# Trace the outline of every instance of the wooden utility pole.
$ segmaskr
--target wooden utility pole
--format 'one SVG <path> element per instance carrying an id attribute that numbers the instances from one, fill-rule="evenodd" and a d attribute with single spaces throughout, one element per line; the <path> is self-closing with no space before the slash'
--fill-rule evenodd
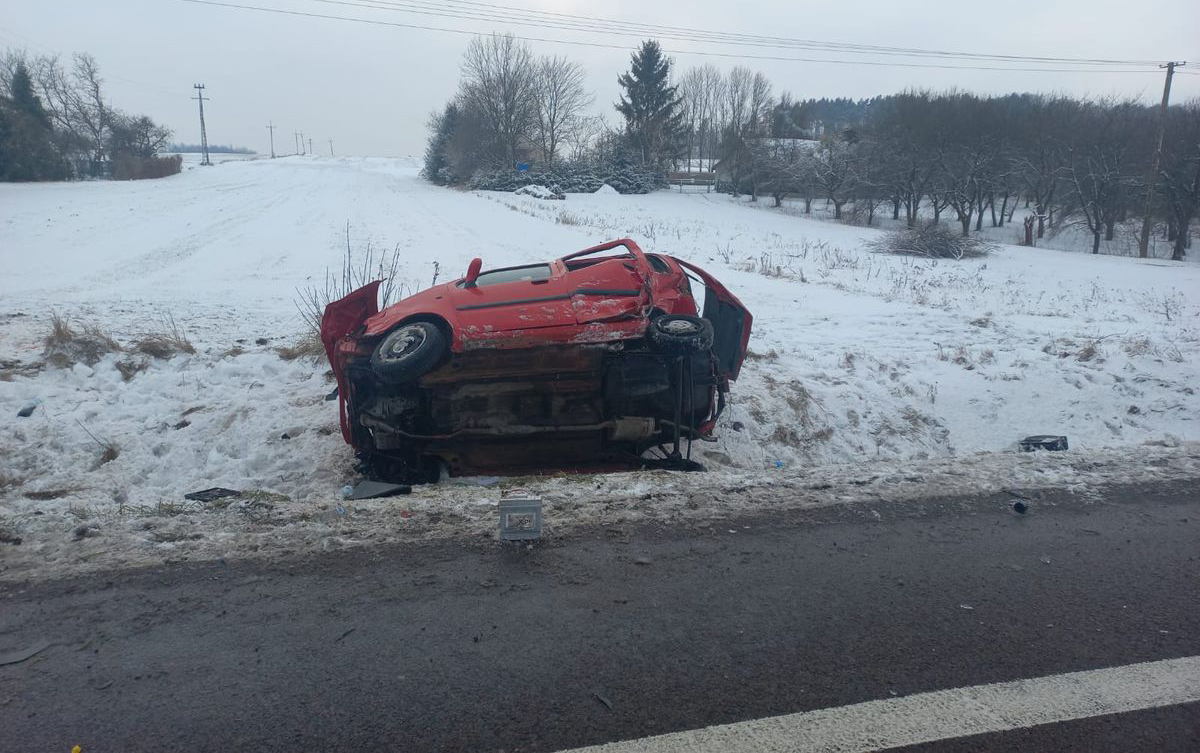
<path id="1" fill-rule="evenodd" d="M 1146 193 L 1144 206 L 1142 231 L 1139 241 L 1139 258 L 1147 258 L 1152 221 L 1153 199 L 1159 173 L 1166 126 L 1171 84 L 1175 69 L 1184 66 L 1187 62 L 1169 62 L 1164 66 L 1159 67 L 1166 67 L 1166 76 L 1161 104 L 1158 116 L 1158 129 L 1155 149 L 1152 158 L 1151 168 L 1146 178 Z"/>
<path id="2" fill-rule="evenodd" d="M 209 157 L 204 112 L 203 106 L 204 98 L 203 92 L 206 87 L 202 84 L 194 84 L 194 89 L 198 91 L 198 96 L 193 98 L 198 100 L 199 104 L 199 112 L 201 132 L 202 158 L 201 165 L 207 166 L 212 164 Z"/>
<path id="3" fill-rule="evenodd" d="M 333 140 L 329 138 L 329 142 L 330 154 L 332 158 L 334 155 L 333 144 Z"/>
<path id="4" fill-rule="evenodd" d="M 313 153 L 312 143 L 312 139 L 310 137 L 308 140 L 308 153 Z"/>
<path id="5" fill-rule="evenodd" d="M 294 132 L 295 154 L 300 154 L 300 138 L 301 134 L 298 132 Z"/>
<path id="6" fill-rule="evenodd" d="M 276 158 L 273 142 L 273 132 L 275 128 L 273 125 L 273 121 L 269 121 L 267 128 L 270 134 L 270 155 L 272 159 Z"/>

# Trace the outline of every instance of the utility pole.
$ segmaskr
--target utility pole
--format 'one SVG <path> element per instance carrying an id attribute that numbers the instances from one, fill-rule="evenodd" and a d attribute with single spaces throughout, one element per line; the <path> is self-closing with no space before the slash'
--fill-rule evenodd
<path id="1" fill-rule="evenodd" d="M 198 91 L 198 96 L 193 98 L 198 100 L 199 104 L 199 112 L 201 132 L 202 155 L 202 160 L 201 165 L 208 166 L 212 164 L 209 157 L 203 104 L 204 100 L 204 96 L 203 92 L 206 87 L 202 84 L 194 84 L 194 89 Z"/>
<path id="2" fill-rule="evenodd" d="M 294 136 L 295 144 L 294 153 L 298 155 L 300 152 L 300 144 L 299 139 L 301 134 L 298 132 L 294 132 Z"/>
<path id="3" fill-rule="evenodd" d="M 1164 141 L 1171 84 L 1175 69 L 1184 66 L 1187 62 L 1169 62 L 1164 66 L 1158 66 L 1166 68 L 1166 76 L 1161 104 L 1158 116 L 1158 130 L 1156 144 L 1152 159 L 1151 167 L 1146 179 L 1146 194 L 1144 207 L 1142 231 L 1139 241 L 1139 258 L 1147 258 L 1152 219 L 1153 198 L 1160 168 L 1163 145 Z"/>
<path id="4" fill-rule="evenodd" d="M 305 136 L 303 132 L 300 132 L 300 154 L 302 155 L 306 154 L 305 149 Z"/>
<path id="5" fill-rule="evenodd" d="M 329 142 L 330 154 L 332 158 L 334 155 L 333 144 L 333 140 L 329 138 Z"/>
<path id="6" fill-rule="evenodd" d="M 270 134 L 270 155 L 272 159 L 276 158 L 273 142 L 273 132 L 275 128 L 273 125 L 273 121 L 269 121 L 267 128 Z"/>
<path id="7" fill-rule="evenodd" d="M 308 140 L 308 153 L 313 153 L 312 143 L 312 139 L 310 137 Z"/>

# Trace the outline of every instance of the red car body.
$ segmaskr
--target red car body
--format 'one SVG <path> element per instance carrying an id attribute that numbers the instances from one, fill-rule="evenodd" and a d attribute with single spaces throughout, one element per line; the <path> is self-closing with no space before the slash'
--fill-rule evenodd
<path id="1" fill-rule="evenodd" d="M 545 263 L 479 272 L 479 259 L 464 278 L 427 289 L 378 311 L 376 281 L 327 306 L 320 335 L 338 384 L 343 438 L 374 462 L 378 476 L 429 475 L 431 461 L 447 464 L 452 473 L 516 471 L 537 467 L 591 467 L 635 460 L 664 438 L 666 402 L 662 394 L 652 403 L 631 398 L 631 393 L 650 393 L 672 379 L 675 393 L 688 392 L 686 439 L 708 437 L 745 355 L 753 317 L 733 294 L 704 270 L 671 256 L 644 253 L 633 240 L 622 238 Z M 415 322 L 428 322 L 438 329 L 446 352 L 427 373 L 401 384 L 387 383 L 371 370 L 372 357 L 387 334 Z M 711 346 L 689 357 L 685 376 L 678 356 L 653 350 L 647 333 L 658 316 L 702 314 L 711 325 Z M 698 311 L 689 276 L 705 287 L 703 312 Z"/>

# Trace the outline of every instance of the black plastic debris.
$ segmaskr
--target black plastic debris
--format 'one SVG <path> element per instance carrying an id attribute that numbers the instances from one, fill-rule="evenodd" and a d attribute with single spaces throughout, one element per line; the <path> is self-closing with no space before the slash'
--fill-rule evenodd
<path id="1" fill-rule="evenodd" d="M 1028 506 L 1025 502 L 1017 501 L 1012 506 L 1015 512 L 1021 514 L 1025 514 L 1028 510 Z"/>
<path id="2" fill-rule="evenodd" d="M 1069 450 L 1067 437 L 1058 435 L 1036 435 L 1025 438 L 1019 441 L 1019 447 L 1022 452 L 1030 452 L 1038 450 L 1059 451 Z"/>
<path id="3" fill-rule="evenodd" d="M 411 493 L 412 489 L 410 485 L 364 480 L 355 485 L 351 491 L 343 498 L 351 500 L 359 500 L 391 496 Z"/>
<path id="4" fill-rule="evenodd" d="M 338 397 L 338 388 L 334 386 L 334 389 L 324 397 L 324 401 L 335 401 Z"/>
<path id="5" fill-rule="evenodd" d="M 207 489 L 183 495 L 185 499 L 194 501 L 209 502 L 223 498 L 240 496 L 242 492 L 230 489 L 217 487 Z"/>
<path id="6" fill-rule="evenodd" d="M 28 403 L 18 411 L 17 416 L 23 418 L 30 417 L 38 405 L 40 401 L 33 401 Z"/>

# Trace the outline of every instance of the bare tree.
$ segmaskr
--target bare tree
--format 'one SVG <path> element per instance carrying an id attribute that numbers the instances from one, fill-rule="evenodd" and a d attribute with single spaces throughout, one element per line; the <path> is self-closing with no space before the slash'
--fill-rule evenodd
<path id="1" fill-rule="evenodd" d="M 1162 189 L 1166 200 L 1168 227 L 1168 240 L 1172 241 L 1172 260 L 1182 261 L 1189 243 L 1192 220 L 1200 209 L 1200 99 L 1195 99 L 1181 107 L 1173 108 L 1167 132 L 1169 136 L 1165 151 L 1161 180 Z"/>
<path id="2" fill-rule="evenodd" d="M 517 161 L 520 148 L 532 135 L 538 115 L 536 89 L 537 67 L 529 47 L 510 34 L 494 34 L 488 37 L 473 37 L 463 58 L 460 97 L 468 109 L 477 112 L 490 135 L 500 156 L 511 164 Z"/>
<path id="3" fill-rule="evenodd" d="M 594 98 L 584 87 L 584 70 L 580 64 L 559 56 L 545 56 L 538 61 L 534 82 L 534 91 L 536 98 L 536 118 L 535 131 L 546 166 L 553 166 L 560 147 L 575 121 L 580 119 L 585 109 L 592 104 Z"/>
<path id="4" fill-rule="evenodd" d="M 722 126 L 726 118 L 726 95 L 728 82 L 719 69 L 709 63 L 700 68 L 701 87 L 702 91 L 699 130 L 700 158 L 708 158 L 708 168 L 712 169 L 712 163 L 718 153 Z"/>
<path id="5" fill-rule="evenodd" d="M 843 206 L 852 198 L 854 191 L 855 161 L 856 155 L 855 145 L 840 137 L 826 137 L 813 156 L 812 167 L 815 184 L 835 208 L 834 219 L 841 219 Z"/>
<path id="6" fill-rule="evenodd" d="M 67 115 L 73 130 L 88 140 L 93 160 L 98 161 L 105 157 L 105 144 L 110 122 L 110 114 L 104 100 L 102 87 L 103 80 L 99 72 L 99 67 L 94 57 L 87 53 L 78 53 L 74 55 L 71 79 L 71 87 L 67 93 Z"/>
<path id="7" fill-rule="evenodd" d="M 609 128 L 603 116 L 597 115 L 581 115 L 568 122 L 564 137 L 564 143 L 570 146 L 570 160 L 577 162 L 584 160 L 591 152 L 593 147 L 599 139 Z"/>
<path id="8" fill-rule="evenodd" d="M 1115 225 L 1122 217 L 1129 190 L 1137 180 L 1140 166 L 1132 153 L 1139 142 L 1136 136 L 1136 116 L 1143 108 L 1131 102 L 1115 105 L 1108 103 L 1094 103 L 1086 107 L 1073 131 L 1074 137 L 1069 147 L 1065 173 L 1069 191 L 1060 210 L 1060 220 L 1084 225 L 1093 236 L 1092 253 L 1098 254 L 1102 235 L 1112 240 Z"/>
<path id="9" fill-rule="evenodd" d="M 726 139 L 740 140 L 742 136 L 744 128 L 747 122 L 754 82 L 754 74 L 747 68 L 740 66 L 735 66 L 729 73 L 725 89 L 725 103 L 724 120 L 722 127 Z"/>

